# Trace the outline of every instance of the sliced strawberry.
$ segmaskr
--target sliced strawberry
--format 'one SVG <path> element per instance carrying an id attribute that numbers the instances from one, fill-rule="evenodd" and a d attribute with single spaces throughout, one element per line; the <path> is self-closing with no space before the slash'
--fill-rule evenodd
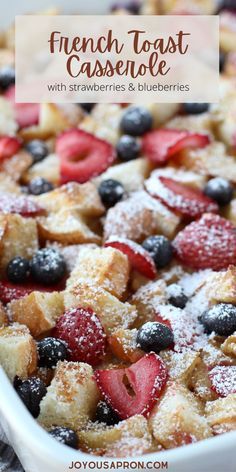
<path id="1" fill-rule="evenodd" d="M 126 254 L 129 260 L 132 267 L 140 273 L 146 277 L 150 279 L 154 279 L 157 275 L 155 264 L 151 256 L 143 247 L 129 239 L 116 237 L 112 237 L 103 245 L 106 247 L 112 247 L 117 249 Z"/>
<path id="2" fill-rule="evenodd" d="M 230 264 L 235 265 L 236 263 L 236 227 L 229 221 L 217 215 L 207 213 L 202 216 L 201 219 L 186 226 L 184 230 L 179 232 L 173 243 L 173 245 L 177 258 L 185 265 L 195 269 L 203 269 L 210 268 L 214 270 L 219 270 L 226 269 Z"/>
<path id="3" fill-rule="evenodd" d="M 50 292 L 63 290 L 65 287 L 65 281 L 62 285 L 62 283 L 48 287 L 33 283 L 30 282 L 30 281 L 23 285 L 19 284 L 14 284 L 10 282 L 6 281 L 0 281 L 0 301 L 5 304 L 6 304 L 15 299 L 19 299 L 24 297 L 24 296 L 28 295 L 33 291 Z"/>
<path id="4" fill-rule="evenodd" d="M 21 215 L 25 217 L 29 217 L 38 215 L 44 213 L 44 209 L 38 205 L 35 201 L 24 195 L 17 196 L 12 194 L 0 193 L 0 212 L 5 213 L 16 213 Z"/>
<path id="5" fill-rule="evenodd" d="M 36 103 L 15 103 L 15 87 L 14 85 L 10 87 L 9 87 L 5 94 L 5 98 L 6 98 L 11 102 L 13 103 L 15 112 L 15 118 L 20 128 L 28 127 L 30 126 L 37 125 L 39 121 L 40 105 Z"/>
<path id="6" fill-rule="evenodd" d="M 219 208 L 216 202 L 202 193 L 200 190 L 189 187 L 178 182 L 173 179 L 162 176 L 157 177 L 152 177 L 146 181 L 146 189 L 152 196 L 158 198 L 168 207 L 186 217 L 195 218 L 199 218 L 202 214 L 207 212 L 216 213 L 218 212 Z"/>
<path id="7" fill-rule="evenodd" d="M 17 137 L 9 136 L 1 136 L 0 139 L 0 161 L 4 160 L 11 157 L 15 154 L 17 153 L 21 146 L 21 141 Z"/>
<path id="8" fill-rule="evenodd" d="M 144 356 L 137 362 L 133 364 L 128 368 L 120 369 L 96 370 L 95 376 L 98 386 L 106 400 L 119 415 L 122 419 L 126 419 L 136 414 L 140 414 L 147 415 L 153 407 L 156 401 L 160 396 L 166 384 L 168 376 L 167 370 L 163 361 L 156 353 L 151 353 Z"/>
<path id="9" fill-rule="evenodd" d="M 221 397 L 225 397 L 230 394 L 236 393 L 236 366 L 225 366 L 216 366 L 210 371 L 209 376 L 211 383 L 211 387 L 214 392 Z"/>
<path id="10" fill-rule="evenodd" d="M 208 145 L 210 141 L 209 137 L 207 135 L 196 133 L 192 133 L 188 131 L 181 130 L 175 129 L 166 129 L 162 128 L 164 129 L 159 129 L 148 132 L 143 138 L 142 145 L 143 152 L 145 156 L 153 162 L 159 164 L 165 163 L 168 159 L 176 154 L 180 151 L 187 148 L 202 148 Z"/>
<path id="11" fill-rule="evenodd" d="M 85 362 L 95 366 L 102 360 L 105 354 L 106 346 L 106 337 L 100 321 L 92 309 L 88 308 L 78 308 L 65 312 L 58 320 L 55 328 L 53 331 L 53 336 L 65 341 L 69 347 L 71 360 L 77 362 Z"/>
<path id="12" fill-rule="evenodd" d="M 83 183 L 94 177 L 99 175 L 102 173 L 114 162 L 116 155 L 114 148 L 111 144 L 91 134 L 79 129 L 72 129 L 63 133 L 57 138 L 56 147 L 56 151 L 60 159 L 61 184 L 62 184 L 72 181 Z"/>

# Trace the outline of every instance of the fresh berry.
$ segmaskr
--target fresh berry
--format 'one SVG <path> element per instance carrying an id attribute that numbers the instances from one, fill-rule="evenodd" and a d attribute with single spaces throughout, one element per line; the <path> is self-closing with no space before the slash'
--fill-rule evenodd
<path id="1" fill-rule="evenodd" d="M 39 215 L 45 212 L 36 202 L 24 195 L 16 195 L 4 193 L 0 193 L 0 212 L 5 213 L 16 213 L 21 215 L 25 217 L 30 217 Z"/>
<path id="2" fill-rule="evenodd" d="M 211 308 L 203 313 L 200 317 L 200 322 L 204 325 L 205 331 L 209 334 L 213 332 L 221 336 L 229 336 L 236 331 L 236 306 L 229 303 L 221 303 L 211 307 Z"/>
<path id="3" fill-rule="evenodd" d="M 65 342 L 55 338 L 51 337 L 46 337 L 38 342 L 37 346 L 39 362 L 39 366 L 42 367 L 54 368 L 59 361 L 63 361 L 68 359 L 68 350 Z"/>
<path id="4" fill-rule="evenodd" d="M 131 14 L 135 15 L 139 14 L 140 8 L 140 2 L 137 0 L 119 0 L 112 5 L 111 10 L 113 12 L 119 10 L 125 10 Z"/>
<path id="5" fill-rule="evenodd" d="M 199 218 L 202 214 L 207 212 L 216 213 L 218 212 L 218 206 L 216 202 L 204 194 L 200 190 L 192 188 L 178 182 L 173 179 L 161 176 L 157 178 L 152 177 L 146 181 L 146 190 L 154 197 L 159 199 L 172 210 L 186 217 L 193 218 Z"/>
<path id="6" fill-rule="evenodd" d="M 115 425 L 119 423 L 120 419 L 116 412 L 112 409 L 110 405 L 109 405 L 104 401 L 100 401 L 97 406 L 96 412 L 95 421 L 106 424 L 107 426 L 111 426 Z"/>
<path id="7" fill-rule="evenodd" d="M 204 189 L 204 193 L 210 198 L 214 200 L 220 205 L 224 205 L 229 204 L 233 197 L 233 187 L 231 183 L 227 180 L 220 177 L 216 177 L 208 181 L 208 182 Z"/>
<path id="8" fill-rule="evenodd" d="M 55 328 L 52 335 L 67 343 L 69 351 L 70 360 L 77 362 L 86 362 L 94 366 L 98 364 L 104 357 L 106 348 L 106 337 L 102 325 L 93 310 L 89 308 L 78 308 L 65 312 L 58 320 Z"/>
<path id="9" fill-rule="evenodd" d="M 155 316 L 155 321 L 159 323 L 163 324 L 170 328 L 172 331 L 172 328 L 170 320 L 168 319 L 163 318 L 159 313 L 156 313 Z"/>
<path id="10" fill-rule="evenodd" d="M 117 153 L 120 160 L 124 162 L 128 162 L 129 161 L 137 158 L 140 152 L 140 144 L 135 137 L 127 135 L 122 135 L 117 144 Z"/>
<path id="11" fill-rule="evenodd" d="M 174 341 L 174 337 L 173 332 L 167 325 L 161 323 L 155 322 L 146 322 L 139 330 L 137 336 L 137 346 L 141 348 L 144 352 L 149 352 L 154 351 L 152 352 L 158 353 L 162 350 L 166 349 L 173 345 Z"/>
<path id="12" fill-rule="evenodd" d="M 80 105 L 83 109 L 85 111 L 88 113 L 90 113 L 94 107 L 95 104 L 93 103 L 81 103 Z"/>
<path id="13" fill-rule="evenodd" d="M 173 256 L 173 251 L 172 246 L 170 242 L 165 236 L 159 235 L 154 235 L 156 236 L 151 236 L 146 239 L 145 240 L 142 245 L 146 251 L 148 251 L 155 263 L 157 269 L 162 268 L 169 264 Z"/>
<path id="14" fill-rule="evenodd" d="M 180 231 L 173 242 L 173 245 L 177 258 L 185 265 L 195 269 L 204 269 L 209 268 L 213 270 L 220 270 L 228 268 L 229 264 L 236 265 L 236 228 L 231 222 L 217 215 L 211 214 L 204 214 L 199 221 L 193 222 Z"/>
<path id="15" fill-rule="evenodd" d="M 53 285 L 49 287 L 45 287 L 44 285 L 37 284 L 30 281 L 24 282 L 24 284 L 14 284 L 8 281 L 0 281 L 0 300 L 3 304 L 7 304 L 13 300 L 22 298 L 27 295 L 28 295 L 34 291 L 46 292 L 61 291 L 65 289 L 65 283 L 64 278 L 59 284 Z"/>
<path id="16" fill-rule="evenodd" d="M 40 105 L 35 103 L 15 103 L 15 86 L 13 85 L 8 88 L 4 95 L 6 99 L 10 101 L 13 105 L 15 113 L 15 118 L 20 128 L 29 127 L 38 124 L 39 120 Z"/>
<path id="17" fill-rule="evenodd" d="M 196 133 L 192 133 L 188 131 L 179 130 L 171 129 L 159 129 L 148 132 L 143 138 L 142 147 L 143 153 L 148 159 L 157 164 L 163 164 L 170 158 L 179 152 L 187 148 L 195 149 L 198 148 L 203 148 L 209 144 L 210 140 L 208 136 L 204 134 Z"/>
<path id="18" fill-rule="evenodd" d="M 187 301 L 188 303 L 188 298 L 184 292 L 183 288 L 180 285 L 176 284 L 172 284 L 167 287 L 167 291 L 168 299 L 169 303 L 174 306 L 183 309 L 186 305 Z"/>
<path id="19" fill-rule="evenodd" d="M 197 115 L 200 114 L 207 112 L 209 108 L 209 104 L 207 103 L 184 103 L 183 106 L 183 111 L 187 114 Z"/>
<path id="20" fill-rule="evenodd" d="M 72 181 L 83 183 L 101 174 L 113 163 L 116 158 L 116 153 L 113 147 L 110 143 L 80 129 L 72 129 L 63 133 L 57 138 L 56 145 L 56 152 L 60 159 L 61 184 L 62 184 Z"/>
<path id="21" fill-rule="evenodd" d="M 75 431 L 66 427 L 58 426 L 56 426 L 49 430 L 49 434 L 56 440 L 61 443 L 70 447 L 74 449 L 78 449 L 78 437 Z"/>
<path id="22" fill-rule="evenodd" d="M 29 183 L 28 190 L 30 194 L 34 195 L 38 195 L 52 191 L 54 187 L 53 187 L 52 183 L 41 177 L 36 177 Z"/>
<path id="23" fill-rule="evenodd" d="M 153 120 L 152 116 L 148 110 L 142 107 L 133 107 L 135 106 L 129 108 L 125 111 L 121 120 L 121 131 L 126 134 L 133 136 L 140 136 L 147 132 L 151 129 Z"/>
<path id="24" fill-rule="evenodd" d="M 5 91 L 6 90 L 11 86 L 15 84 L 15 69 L 10 66 L 6 66 L 0 69 L 0 87 L 1 91 Z"/>
<path id="25" fill-rule="evenodd" d="M 31 261 L 31 274 L 34 280 L 45 285 L 51 285 L 56 283 L 60 281 L 65 276 L 66 270 L 66 264 L 64 258 L 61 253 L 56 250 L 52 248 L 46 248 L 38 250 L 34 255 Z"/>
<path id="26" fill-rule="evenodd" d="M 41 161 L 49 154 L 49 150 L 45 142 L 41 140 L 36 139 L 31 141 L 30 141 L 26 144 L 25 148 L 31 155 L 33 159 L 33 163 L 37 163 Z"/>
<path id="27" fill-rule="evenodd" d="M 133 269 L 134 269 L 146 277 L 150 279 L 154 279 L 157 275 L 155 264 L 152 258 L 148 252 L 140 245 L 136 243 L 129 239 L 116 237 L 111 238 L 105 243 L 105 247 L 112 247 L 117 249 L 126 254 Z"/>
<path id="28" fill-rule="evenodd" d="M 236 394 L 236 366 L 225 366 L 216 366 L 210 371 L 209 376 L 211 383 L 211 387 L 214 392 L 221 397 L 225 397 L 231 394 Z"/>
<path id="29" fill-rule="evenodd" d="M 161 394 L 166 384 L 168 376 L 167 370 L 163 361 L 156 353 L 149 353 L 128 368 L 111 369 L 103 370 L 96 370 L 95 376 L 98 386 L 105 399 L 118 414 L 121 419 L 126 419 L 137 414 L 147 415 L 154 405 Z"/>
<path id="30" fill-rule="evenodd" d="M 4 160 L 11 157 L 16 154 L 19 150 L 21 146 L 21 142 L 17 137 L 9 136 L 1 136 L 0 139 L 0 161 Z"/>
<path id="31" fill-rule="evenodd" d="M 236 11 L 236 4 L 235 0 L 221 0 L 218 2 L 218 6 L 217 13 L 219 13 L 223 10 L 229 10 L 233 12 L 234 11 Z"/>
<path id="32" fill-rule="evenodd" d="M 25 405 L 30 412 L 34 418 L 37 418 L 40 412 L 40 403 L 42 399 L 47 393 L 46 387 L 44 383 L 41 379 L 34 377 L 22 381 L 18 378 L 15 379 L 14 386 L 16 391 Z"/>
<path id="33" fill-rule="evenodd" d="M 113 206 L 121 200 L 124 194 L 124 189 L 123 185 L 119 182 L 113 179 L 109 179 L 102 181 L 98 189 L 99 194 L 103 204 L 107 207 L 111 207 Z"/>
<path id="34" fill-rule="evenodd" d="M 29 276 L 30 270 L 30 265 L 28 260 L 22 257 L 18 256 L 14 258 L 8 263 L 7 270 L 7 276 L 9 281 L 13 283 L 24 283 L 28 276 Z"/>

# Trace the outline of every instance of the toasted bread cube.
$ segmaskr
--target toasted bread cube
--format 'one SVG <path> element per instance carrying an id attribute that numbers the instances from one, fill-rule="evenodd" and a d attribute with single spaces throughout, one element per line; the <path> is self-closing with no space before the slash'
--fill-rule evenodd
<path id="1" fill-rule="evenodd" d="M 200 360 L 195 367 L 193 371 L 190 380 L 189 378 L 188 386 L 193 393 L 204 402 L 216 400 L 217 396 L 213 391 L 211 388 L 211 383 L 209 377 L 209 372 L 207 367 L 204 362 Z"/>
<path id="2" fill-rule="evenodd" d="M 190 384 L 194 370 L 197 369 L 201 361 L 199 352 L 195 351 L 191 351 L 175 352 L 169 349 L 167 350 L 163 350 L 160 354 L 164 361 L 168 369 L 169 375 L 171 379 L 180 381 L 187 386 Z"/>
<path id="3" fill-rule="evenodd" d="M 49 154 L 46 158 L 30 167 L 22 176 L 22 181 L 27 184 L 32 180 L 37 177 L 41 177 L 47 180 L 55 185 L 58 185 L 60 180 L 60 164 L 59 157 L 55 154 Z"/>
<path id="4" fill-rule="evenodd" d="M 8 325 L 9 321 L 6 311 L 6 310 L 3 304 L 0 301 L 0 327 L 7 325 Z"/>
<path id="5" fill-rule="evenodd" d="M 111 247 L 103 248 L 90 248 L 88 247 L 80 252 L 76 265 L 67 282 L 67 287 L 76 287 L 78 279 L 87 278 L 106 290 L 118 298 L 120 298 L 126 289 L 129 277 L 129 262 L 127 256 L 120 251 Z"/>
<path id="6" fill-rule="evenodd" d="M 85 363 L 69 362 L 65 361 L 58 363 L 55 371 L 55 375 L 50 385 L 47 390 L 47 394 L 40 403 L 40 414 L 37 420 L 46 427 L 50 427 L 54 425 L 68 427 L 77 430 L 85 426 L 86 424 L 94 415 L 99 398 L 99 392 L 95 381 L 93 377 L 93 370 L 91 366 Z"/>
<path id="7" fill-rule="evenodd" d="M 89 307 L 92 308 L 100 320 L 107 335 L 111 335 L 114 330 L 121 328 L 129 328 L 137 317 L 137 313 L 136 308 L 128 303 L 124 303 L 119 300 L 101 287 L 97 286 L 94 282 L 83 279 L 78 279 L 76 287 L 65 289 L 64 296 L 64 301 L 66 309 L 75 308 L 79 306 L 85 308 Z"/>
<path id="8" fill-rule="evenodd" d="M 235 18 L 234 14 L 229 11 L 225 9 L 225 11 L 221 12 L 220 19 L 220 47 L 223 51 L 227 53 L 232 51 L 236 51 L 236 41 L 235 22 Z"/>
<path id="9" fill-rule="evenodd" d="M 20 186 L 13 180 L 11 176 L 6 173 L 2 172 L 0 174 L 0 193 L 5 193 L 22 194 Z"/>
<path id="10" fill-rule="evenodd" d="M 64 210 L 62 209 L 59 213 L 52 214 L 47 217 L 42 217 L 38 218 L 38 225 L 39 235 L 41 239 L 47 241 L 47 240 L 59 242 L 63 244 L 97 243 L 100 243 L 101 238 L 90 229 L 86 223 L 83 218 L 77 211 L 73 210 Z"/>
<path id="11" fill-rule="evenodd" d="M 152 172 L 151 177 L 157 178 L 160 177 L 164 177 L 171 178 L 179 182 L 184 185 L 199 189 L 203 189 L 207 181 L 207 180 L 206 176 L 198 174 L 198 173 L 191 171 L 181 169 L 174 167 L 169 166 L 162 169 L 158 169 Z"/>
<path id="12" fill-rule="evenodd" d="M 136 415 L 128 419 L 120 422 L 113 427 L 105 427 L 98 424 L 92 425 L 86 429 L 78 432 L 81 448 L 89 452 L 92 451 L 98 454 L 104 454 L 110 457 L 132 457 L 145 453 L 153 451 L 153 442 L 151 434 L 148 428 L 148 421 L 141 415 Z"/>
<path id="13" fill-rule="evenodd" d="M 215 401 L 206 403 L 206 414 L 208 423 L 210 424 L 215 434 L 220 434 L 224 432 L 236 430 L 236 394 L 230 394 L 224 398 L 220 398 Z"/>
<path id="14" fill-rule="evenodd" d="M 187 388 L 176 382 L 171 382 L 167 388 L 165 394 L 152 411 L 149 422 L 153 432 L 154 437 L 167 449 L 179 446 L 207 438 L 212 435 L 211 430 L 204 416 L 201 403 Z"/>
<path id="15" fill-rule="evenodd" d="M 61 209 L 76 210 L 81 214 L 88 216 L 101 216 L 105 210 L 102 204 L 97 190 L 94 184 L 90 182 L 83 184 L 79 184 L 75 182 L 71 182 L 69 183 L 49 192 L 42 194 L 35 198 L 38 203 L 49 212 L 56 213 L 61 211 Z"/>
<path id="16" fill-rule="evenodd" d="M 225 355 L 236 357 L 236 333 L 232 335 L 227 337 L 227 338 L 224 342 L 221 347 L 221 348 Z"/>
<path id="17" fill-rule="evenodd" d="M 21 256 L 29 259 L 37 251 L 38 247 L 38 239 L 37 226 L 35 220 L 31 218 L 25 218 L 17 214 L 0 214 L 0 224 L 1 232 L 4 230 L 0 246 L 0 266 L 1 270 L 5 269 L 10 260 L 17 256 Z"/>
<path id="18" fill-rule="evenodd" d="M 236 225 L 236 198 L 234 198 L 227 207 L 225 214 L 225 217 L 231 221 Z"/>
<path id="19" fill-rule="evenodd" d="M 120 133 L 120 122 L 123 112 L 123 110 L 119 104 L 97 104 L 93 109 L 91 113 L 84 118 L 79 127 L 85 130 L 94 134 L 100 138 L 108 141 L 115 145 L 119 137 Z"/>
<path id="20" fill-rule="evenodd" d="M 207 298 L 211 304 L 216 304 L 221 302 L 224 303 L 229 303 L 236 304 L 236 266 L 231 266 L 225 271 L 214 273 L 206 282 L 205 289 Z"/>
<path id="21" fill-rule="evenodd" d="M 51 293 L 33 291 L 32 293 L 18 300 L 14 300 L 8 304 L 8 311 L 11 318 L 17 322 L 26 325 L 29 329 L 32 335 L 36 337 L 48 331 L 54 327 L 58 318 L 64 313 L 64 307 L 63 294 L 56 292 L 49 292 Z"/>
<path id="22" fill-rule="evenodd" d="M 16 375 L 22 378 L 26 378 L 35 371 L 37 364 L 37 351 L 36 344 L 27 327 L 14 322 L 11 326 L 1 327 L 0 330 L 0 363 L 12 382 Z"/>
<path id="23" fill-rule="evenodd" d="M 9 175 L 15 182 L 18 182 L 27 169 L 31 166 L 32 162 L 32 156 L 24 150 L 20 150 L 18 153 L 7 159 L 3 160 L 3 161 L 0 166 L 0 171 L 5 173 Z"/>
<path id="24" fill-rule="evenodd" d="M 9 101 L 1 96 L 0 99 L 0 135 L 8 135 L 15 134 L 18 128 L 14 115 L 14 111 L 13 106 Z"/>
<path id="25" fill-rule="evenodd" d="M 204 113 L 197 115 L 178 115 L 165 124 L 166 128 L 183 130 L 187 130 L 191 132 L 198 133 L 202 133 L 206 134 L 207 133 L 212 134 L 213 124 L 211 114 L 207 112 L 208 113 Z"/>
<path id="26" fill-rule="evenodd" d="M 137 347 L 137 339 L 138 329 L 119 329 L 112 334 L 108 339 L 109 346 L 114 356 L 121 360 L 121 361 L 134 363 L 138 361 L 144 354 L 142 350 Z"/>
<path id="27" fill-rule="evenodd" d="M 167 299 L 166 290 L 166 283 L 162 280 L 158 280 L 156 281 L 147 283 L 138 289 L 136 293 L 132 296 L 131 300 L 131 304 L 134 304 L 136 307 L 138 312 L 138 316 L 135 322 L 135 327 L 138 328 L 148 321 L 154 321 L 154 316 L 157 310 L 158 305 L 166 303 Z"/>

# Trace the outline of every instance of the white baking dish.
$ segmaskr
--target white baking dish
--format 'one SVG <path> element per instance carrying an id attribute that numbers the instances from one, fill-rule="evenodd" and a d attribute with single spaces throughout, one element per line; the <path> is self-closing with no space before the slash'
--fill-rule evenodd
<path id="1" fill-rule="evenodd" d="M 79 470 L 79 463 L 76 469 L 70 469 L 72 462 L 80 462 L 99 461 L 99 458 L 76 451 L 58 443 L 49 436 L 37 423 L 28 412 L 12 387 L 3 370 L 0 367 L 0 420 L 9 441 L 15 449 L 24 467 L 27 472 L 66 472 L 70 470 Z M 136 459 L 140 462 L 157 462 L 155 470 L 158 470 L 158 463 L 168 461 L 168 471 L 173 472 L 227 472 L 236 472 L 236 432 L 226 434 L 188 446 L 155 454 L 150 454 Z M 30 10 L 35 11 L 55 5 L 62 7 L 65 13 L 79 12 L 84 13 L 106 13 L 111 0 L 35 0 L 31 3 L 27 0 L 12 0 L 1 9 L 0 27 L 5 26 L 11 22 L 15 14 L 22 14 Z M 86 470 L 82 464 L 80 470 Z M 128 462 L 135 462 L 133 458 Z"/>

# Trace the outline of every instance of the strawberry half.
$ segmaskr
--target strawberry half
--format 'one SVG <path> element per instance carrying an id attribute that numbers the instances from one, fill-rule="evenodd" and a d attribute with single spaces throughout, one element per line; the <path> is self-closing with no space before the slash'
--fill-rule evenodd
<path id="1" fill-rule="evenodd" d="M 18 195 L 16 196 L 12 194 L 0 193 L 0 212 L 5 213 L 16 213 L 21 215 L 25 217 L 30 217 L 39 215 L 44 213 L 44 209 L 41 207 L 34 201 L 26 196 L 22 195 Z"/>
<path id="2" fill-rule="evenodd" d="M 179 232 L 173 243 L 174 250 L 177 257 L 183 264 L 194 269 L 204 269 L 209 268 L 215 270 L 220 270 L 225 269 L 230 265 L 236 265 L 236 227 L 229 221 L 217 215 L 207 213 L 202 216 L 201 219 L 186 226 L 184 230 Z"/>
<path id="3" fill-rule="evenodd" d="M 70 360 L 77 362 L 85 362 L 95 366 L 102 360 L 105 354 L 106 346 L 106 336 L 100 321 L 92 309 L 88 308 L 77 308 L 66 312 L 58 319 L 56 326 L 53 331 L 53 336 L 66 342 L 69 348 L 70 354 Z"/>
<path id="4" fill-rule="evenodd" d="M 120 369 L 96 370 L 95 376 L 98 386 L 105 399 L 119 415 L 121 419 L 126 419 L 134 415 L 139 414 L 147 415 L 153 407 L 155 403 L 160 396 L 166 384 L 168 376 L 167 370 L 163 361 L 159 356 L 154 353 L 150 353 L 141 358 L 139 361 L 133 364 L 128 368 Z"/>
<path id="5" fill-rule="evenodd" d="M 17 137 L 9 136 L 1 136 L 0 139 L 0 161 L 4 160 L 11 157 L 18 152 L 21 146 L 21 141 Z"/>
<path id="6" fill-rule="evenodd" d="M 165 128 L 151 131 L 144 135 L 142 142 L 142 149 L 145 156 L 154 163 L 161 164 L 165 163 L 168 159 L 184 149 L 189 148 L 195 149 L 196 148 L 202 148 L 206 146 L 211 142 L 208 136 L 203 134 L 197 133 L 192 133 L 188 131 L 181 130 L 175 129 L 163 129 Z"/>
<path id="7" fill-rule="evenodd" d="M 9 87 L 7 91 L 4 96 L 7 99 L 13 104 L 15 112 L 15 118 L 20 128 L 28 127 L 30 126 L 37 125 L 39 121 L 40 105 L 35 103 L 15 103 L 15 86 L 13 85 L 13 86 Z"/>
<path id="8" fill-rule="evenodd" d="M 219 208 L 216 202 L 202 193 L 200 190 L 189 187 L 178 182 L 173 179 L 162 176 L 158 177 L 152 177 L 146 181 L 146 189 L 152 196 L 157 198 L 169 208 L 177 212 L 186 217 L 195 218 L 199 218 L 204 213 L 218 213 Z"/>
<path id="9" fill-rule="evenodd" d="M 155 264 L 152 258 L 148 252 L 140 245 L 136 243 L 131 240 L 124 238 L 112 237 L 103 245 L 106 247 L 112 247 L 117 249 L 126 254 L 133 269 L 137 270 L 140 273 L 151 280 L 154 279 L 157 275 Z"/>
<path id="10" fill-rule="evenodd" d="M 231 394 L 236 393 L 236 366 L 217 366 L 210 371 L 209 376 L 211 383 L 211 387 L 214 392 L 221 397 L 225 397 Z"/>
<path id="11" fill-rule="evenodd" d="M 33 291 L 47 292 L 60 291 L 65 288 L 65 281 L 62 283 L 48 287 L 33 283 L 28 282 L 23 285 L 19 284 L 14 284 L 10 282 L 6 281 L 0 281 L 0 300 L 4 305 L 15 299 L 19 299 L 24 297 L 24 296 L 28 295 Z"/>
<path id="12" fill-rule="evenodd" d="M 58 137 L 56 143 L 56 152 L 60 159 L 61 185 L 71 181 L 82 183 L 86 182 L 92 178 L 97 176 L 104 172 L 114 161 L 116 158 L 116 154 L 113 146 L 109 143 L 91 134 L 79 129 L 72 129 L 65 132 Z"/>

